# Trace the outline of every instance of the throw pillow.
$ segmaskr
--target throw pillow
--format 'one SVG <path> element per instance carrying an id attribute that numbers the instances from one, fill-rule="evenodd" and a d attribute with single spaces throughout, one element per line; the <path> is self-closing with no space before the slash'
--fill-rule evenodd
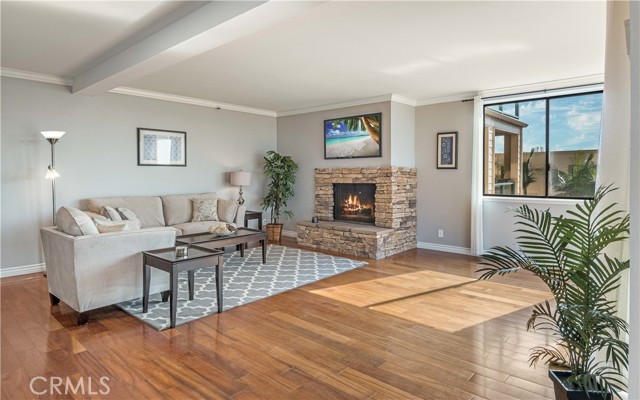
<path id="1" fill-rule="evenodd" d="M 82 211 L 86 214 L 92 219 L 108 220 L 109 219 L 100 214 L 94 213 L 90 211 Z"/>
<path id="2" fill-rule="evenodd" d="M 58 228 L 67 234 L 74 236 L 79 236 L 95 234 L 99 233 L 92 219 L 86 214 L 80 210 L 72 207 L 60 207 L 56 214 L 56 220 Z"/>
<path id="3" fill-rule="evenodd" d="M 128 230 L 128 227 L 126 221 L 116 221 L 104 220 L 94 219 L 95 225 L 99 233 L 103 233 L 118 232 Z"/>
<path id="4" fill-rule="evenodd" d="M 101 210 L 100 214 L 110 220 L 114 221 L 118 221 L 122 220 L 121 216 L 120 215 L 116 210 L 115 208 L 107 206 L 103 206 Z"/>
<path id="5" fill-rule="evenodd" d="M 192 222 L 209 221 L 219 221 L 217 210 L 218 199 L 192 199 L 193 207 L 193 213 Z"/>
<path id="6" fill-rule="evenodd" d="M 128 229 L 126 230 L 140 230 L 141 228 L 141 222 L 140 220 L 136 218 L 137 219 L 125 220 L 124 221 Z"/>
<path id="7" fill-rule="evenodd" d="M 120 214 L 123 220 L 134 220 L 138 219 L 135 213 L 129 209 L 127 208 L 122 207 L 118 207 L 117 210 Z"/>
<path id="8" fill-rule="evenodd" d="M 233 223 L 238 210 L 239 204 L 235 201 L 227 200 L 223 199 L 219 199 L 217 207 L 218 218 L 222 221 L 229 223 Z"/>

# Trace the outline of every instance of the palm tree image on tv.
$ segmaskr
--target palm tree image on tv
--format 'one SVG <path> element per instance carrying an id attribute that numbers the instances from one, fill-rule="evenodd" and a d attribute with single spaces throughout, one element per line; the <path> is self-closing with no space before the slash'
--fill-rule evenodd
<path id="1" fill-rule="evenodd" d="M 369 157 L 377 157 L 381 156 L 381 149 L 380 145 L 381 135 L 381 113 L 328 120 L 325 121 L 325 158 L 346 158 Z"/>

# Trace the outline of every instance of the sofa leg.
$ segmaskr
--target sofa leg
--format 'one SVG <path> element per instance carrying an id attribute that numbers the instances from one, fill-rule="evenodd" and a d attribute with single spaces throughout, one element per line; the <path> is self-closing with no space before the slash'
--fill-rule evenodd
<path id="1" fill-rule="evenodd" d="M 161 296 L 162 302 L 167 302 L 169 298 L 171 292 L 169 291 L 171 290 L 161 291 Z"/>
<path id="2" fill-rule="evenodd" d="M 82 312 L 84 313 L 79 313 L 77 317 L 77 325 L 84 325 L 88 323 L 89 317 L 89 313 L 87 312 Z"/>
<path id="3" fill-rule="evenodd" d="M 50 304 L 53 306 L 59 304 L 60 300 L 59 298 L 54 295 L 50 293 L 49 294 L 50 300 Z"/>

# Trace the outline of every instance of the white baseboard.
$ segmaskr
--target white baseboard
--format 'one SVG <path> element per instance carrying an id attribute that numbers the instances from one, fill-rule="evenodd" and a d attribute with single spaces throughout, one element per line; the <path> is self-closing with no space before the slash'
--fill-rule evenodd
<path id="1" fill-rule="evenodd" d="M 453 253 L 467 255 L 473 255 L 473 254 L 470 248 L 466 248 L 462 247 L 439 244 L 423 242 L 417 242 L 417 248 L 438 251 Z"/>
<path id="2" fill-rule="evenodd" d="M 295 231 L 287 230 L 283 230 L 282 233 L 283 236 L 297 238 L 297 232 Z"/>
<path id="3" fill-rule="evenodd" d="M 9 277 L 34 273 L 40 272 L 44 272 L 46 269 L 44 263 L 37 264 L 4 268 L 0 268 L 0 278 L 4 278 Z"/>

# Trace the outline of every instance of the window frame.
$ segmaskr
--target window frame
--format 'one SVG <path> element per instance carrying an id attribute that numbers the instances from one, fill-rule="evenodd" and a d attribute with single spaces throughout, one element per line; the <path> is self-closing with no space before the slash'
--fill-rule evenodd
<path id="1" fill-rule="evenodd" d="M 554 99 L 573 97 L 596 94 L 604 94 L 604 89 L 598 89 L 594 90 L 580 91 L 555 95 L 549 95 L 545 93 L 541 93 L 537 96 L 533 94 L 526 98 L 526 94 L 514 95 L 515 99 L 505 99 L 504 101 L 488 102 L 483 105 L 483 123 L 482 127 L 483 137 L 483 176 L 482 192 L 483 197 L 512 199 L 516 198 L 523 199 L 570 200 L 584 200 L 593 199 L 593 196 L 584 197 L 576 196 L 555 196 L 549 195 L 549 185 L 550 181 L 549 176 L 551 168 L 550 163 L 550 151 L 549 147 L 550 139 L 550 113 L 549 109 L 550 101 Z M 545 150 L 545 195 L 513 195 L 507 194 L 485 193 L 487 184 L 485 175 L 486 167 L 487 142 L 484 134 L 484 130 L 486 126 L 486 114 L 485 109 L 488 107 L 514 103 L 533 101 L 545 100 Z M 601 138 L 597 149 L 599 155 L 600 149 Z M 602 136 L 602 124 L 600 130 L 600 136 Z M 596 174 L 597 177 L 599 169 L 598 167 Z M 601 107 L 601 116 L 603 111 Z"/>

